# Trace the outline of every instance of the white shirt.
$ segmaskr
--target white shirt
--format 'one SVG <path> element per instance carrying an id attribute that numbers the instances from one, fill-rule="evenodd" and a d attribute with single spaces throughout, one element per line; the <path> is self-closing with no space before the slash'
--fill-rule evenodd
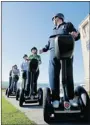
<path id="1" fill-rule="evenodd" d="M 18 75 L 19 77 L 20 73 L 19 69 L 17 69 L 13 68 L 12 71 L 12 76 L 17 75 Z"/>
<path id="2" fill-rule="evenodd" d="M 29 62 L 25 60 L 24 60 L 21 65 L 21 70 L 26 71 L 28 71 Z"/>

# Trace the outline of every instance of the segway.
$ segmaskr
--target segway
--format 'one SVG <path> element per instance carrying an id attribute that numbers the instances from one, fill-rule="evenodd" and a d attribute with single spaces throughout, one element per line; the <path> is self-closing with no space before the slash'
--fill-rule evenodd
<path id="1" fill-rule="evenodd" d="M 22 86 L 23 84 L 22 88 L 25 90 L 26 83 L 27 77 L 27 72 L 23 72 L 22 75 Z M 20 96 L 20 91 L 21 91 L 19 87 L 16 92 L 16 100 L 19 100 Z"/>
<path id="2" fill-rule="evenodd" d="M 5 94 L 6 96 L 7 94 L 8 88 L 7 87 Z"/>
<path id="3" fill-rule="evenodd" d="M 26 93 L 24 87 L 20 92 L 19 106 L 22 107 L 24 102 L 27 103 L 39 103 L 39 106 L 41 106 L 43 102 L 43 92 L 42 88 L 39 88 L 36 95 L 33 94 L 34 90 L 34 86 L 33 88 L 34 82 L 34 75 L 38 69 L 38 60 L 36 59 L 32 59 L 29 64 L 29 68 L 28 75 L 29 73 L 28 77 L 30 77 L 30 88 L 29 95 L 27 98 Z"/>
<path id="4" fill-rule="evenodd" d="M 11 81 L 11 86 L 6 90 L 6 93 L 8 98 L 9 96 L 16 96 L 16 91 L 17 91 L 17 81 L 18 81 L 18 76 L 16 75 L 14 76 L 14 81 L 13 80 Z M 12 79 L 13 79 L 13 78 Z"/>
<path id="5" fill-rule="evenodd" d="M 69 86 L 68 80 L 67 82 L 66 67 L 67 59 L 71 57 L 72 57 L 74 49 L 74 40 L 71 35 L 60 35 L 56 36 L 54 40 L 55 44 L 55 54 L 56 58 L 60 60 L 62 63 L 62 77 L 63 75 L 62 79 L 62 83 L 63 87 L 64 95 L 62 98 L 60 96 L 60 103 L 58 108 L 54 108 L 52 104 L 52 92 L 50 88 L 46 88 L 44 89 L 43 106 L 43 113 L 44 121 L 48 123 L 52 121 L 52 114 L 54 115 L 54 119 L 58 116 L 59 116 L 59 120 L 66 117 L 71 118 L 73 117 L 73 120 L 75 117 L 75 120 L 79 120 L 79 119 L 83 121 L 88 121 L 89 117 L 90 106 L 89 97 L 86 91 L 83 87 L 79 86 L 75 89 L 74 96 L 76 103 L 75 101 L 75 105 L 72 105 L 70 102 L 69 97 L 68 99 L 67 88 L 67 83 Z M 51 37 L 53 37 L 52 35 Z"/>

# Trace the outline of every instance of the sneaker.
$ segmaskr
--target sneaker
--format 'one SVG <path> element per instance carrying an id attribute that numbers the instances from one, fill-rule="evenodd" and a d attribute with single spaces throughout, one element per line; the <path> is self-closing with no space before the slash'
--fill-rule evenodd
<path id="1" fill-rule="evenodd" d="M 35 92 L 33 92 L 32 95 L 36 96 L 38 94 Z"/>
<path id="2" fill-rule="evenodd" d="M 52 102 L 52 104 L 54 108 L 58 108 L 59 106 L 59 102 L 60 101 L 56 100 Z"/>
<path id="3" fill-rule="evenodd" d="M 31 98 L 30 97 L 29 95 L 24 97 L 27 99 Z"/>
<path id="4" fill-rule="evenodd" d="M 76 96 L 74 99 L 70 100 L 69 100 L 71 105 L 75 107 L 79 106 L 78 105 Z"/>

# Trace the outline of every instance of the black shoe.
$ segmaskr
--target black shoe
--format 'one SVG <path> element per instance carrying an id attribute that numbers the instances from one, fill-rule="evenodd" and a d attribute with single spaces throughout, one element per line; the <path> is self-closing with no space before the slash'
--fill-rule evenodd
<path id="1" fill-rule="evenodd" d="M 37 92 L 33 92 L 32 96 L 33 95 L 36 96 L 37 94 Z"/>

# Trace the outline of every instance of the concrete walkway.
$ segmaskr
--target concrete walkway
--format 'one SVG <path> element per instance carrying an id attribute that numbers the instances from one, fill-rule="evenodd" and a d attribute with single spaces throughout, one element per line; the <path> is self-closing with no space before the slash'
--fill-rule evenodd
<path id="1" fill-rule="evenodd" d="M 17 99 L 15 97 L 11 97 L 7 98 L 7 95 L 6 97 L 4 91 L 2 94 L 5 98 L 5 99 L 11 103 L 13 105 L 27 116 L 30 120 L 36 122 L 34 123 L 41 125 L 39 124 L 44 125 L 48 125 L 44 122 L 43 117 L 43 111 L 42 107 L 38 106 L 38 104 L 25 104 L 25 102 L 23 107 L 19 107 L 19 102 L 15 100 Z M 61 125 L 75 125 L 77 124 L 71 123 L 62 123 L 60 122 L 57 124 Z M 79 123 L 78 125 L 82 125 L 82 124 Z M 87 125 L 88 124 L 83 124 L 83 125 Z M 57 123 L 54 124 L 56 125 Z"/>

